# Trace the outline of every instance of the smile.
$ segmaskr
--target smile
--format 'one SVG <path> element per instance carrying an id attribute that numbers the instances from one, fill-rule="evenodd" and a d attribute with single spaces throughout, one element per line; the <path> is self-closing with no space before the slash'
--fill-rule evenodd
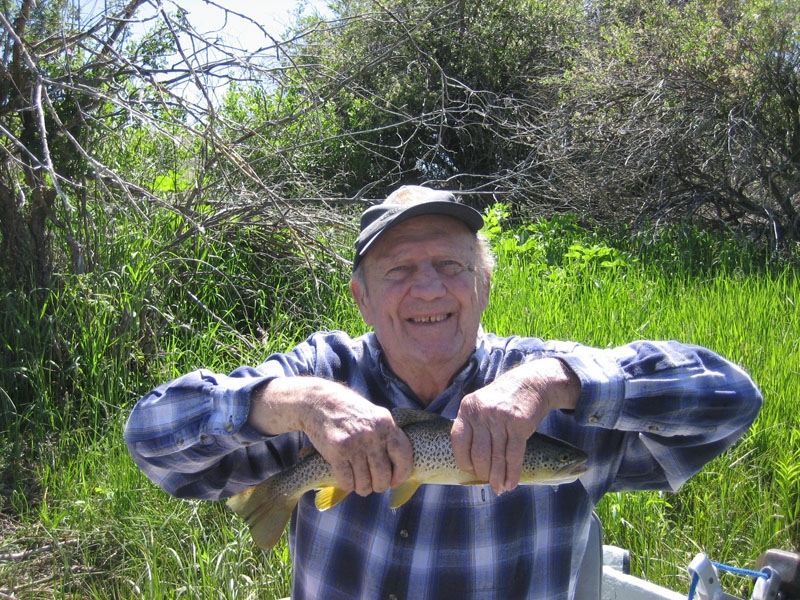
<path id="1" fill-rule="evenodd" d="M 447 313 L 447 314 L 416 318 L 410 318 L 409 321 L 415 323 L 436 323 L 441 322 L 445 320 L 450 317 L 452 313 Z"/>

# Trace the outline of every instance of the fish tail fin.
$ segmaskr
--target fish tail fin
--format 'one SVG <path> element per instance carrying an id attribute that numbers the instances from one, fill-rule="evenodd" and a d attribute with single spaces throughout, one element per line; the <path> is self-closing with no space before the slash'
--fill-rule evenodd
<path id="1" fill-rule="evenodd" d="M 250 488 L 228 499 L 227 504 L 234 512 L 244 519 L 249 526 L 254 542 L 263 549 L 268 550 L 276 545 L 283 533 L 294 509 L 300 497 L 274 492 L 272 480 L 268 480 L 260 484 Z"/>
<path id="2" fill-rule="evenodd" d="M 315 504 L 317 509 L 321 511 L 327 510 L 342 501 L 350 493 L 334 486 L 327 486 L 319 489 L 315 497 Z"/>

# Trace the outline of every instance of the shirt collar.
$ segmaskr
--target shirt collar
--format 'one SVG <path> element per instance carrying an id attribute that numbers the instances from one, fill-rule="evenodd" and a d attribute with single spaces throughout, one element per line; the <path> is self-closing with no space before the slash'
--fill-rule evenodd
<path id="1" fill-rule="evenodd" d="M 482 326 L 479 326 L 477 334 L 476 347 L 468 360 L 454 376 L 445 392 L 438 398 L 431 403 L 430 408 L 440 404 L 440 400 L 444 397 L 449 401 L 454 389 L 464 389 L 472 377 L 478 372 L 479 366 L 487 355 L 486 342 L 486 336 Z M 377 365 L 384 383 L 388 385 L 392 384 L 400 386 L 409 397 L 415 397 L 409 386 L 395 374 L 384 357 L 384 353 L 374 332 L 369 332 L 368 337 L 368 347 L 373 363 Z"/>

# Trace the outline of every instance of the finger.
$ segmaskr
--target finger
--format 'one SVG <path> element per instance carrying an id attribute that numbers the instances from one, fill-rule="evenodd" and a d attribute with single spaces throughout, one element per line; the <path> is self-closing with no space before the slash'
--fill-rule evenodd
<path id="1" fill-rule="evenodd" d="M 399 427 L 397 433 L 390 438 L 387 443 L 387 450 L 392 468 L 390 486 L 395 487 L 408 479 L 411 475 L 413 468 L 413 449 L 410 441 L 403 431 Z"/>
<path id="2" fill-rule="evenodd" d="M 362 454 L 351 457 L 350 464 L 353 474 L 354 484 L 353 491 L 361 496 L 365 496 L 369 494 L 373 491 L 372 486 L 372 478 L 369 463 L 367 457 Z"/>
<path id="3" fill-rule="evenodd" d="M 451 428 L 451 443 L 456 464 L 459 469 L 468 473 L 475 474 L 471 456 L 472 438 L 472 428 L 469 423 L 458 417 Z"/>
<path id="4" fill-rule="evenodd" d="M 492 453 L 492 442 L 491 435 L 488 429 L 483 426 L 478 428 L 473 428 L 472 441 L 470 448 L 470 457 L 476 477 L 482 481 L 490 482 L 491 466 L 493 458 Z"/>
<path id="5" fill-rule="evenodd" d="M 372 453 L 367 456 L 367 462 L 369 470 L 371 491 L 380 493 L 386 491 L 390 486 L 392 475 L 392 464 L 386 450 Z"/>
<path id="6" fill-rule="evenodd" d="M 511 491 L 518 485 L 522 474 L 523 463 L 526 445 L 526 439 L 514 436 L 510 436 L 506 446 L 506 479 L 504 483 L 504 487 L 506 491 Z"/>
<path id="7" fill-rule="evenodd" d="M 331 467 L 338 487 L 347 492 L 352 492 L 355 488 L 355 480 L 352 468 L 349 462 L 344 460 L 331 463 Z"/>
<path id="8" fill-rule="evenodd" d="M 489 469 L 489 476 L 488 480 L 496 494 L 500 494 L 506 491 L 505 486 L 507 477 L 506 470 L 506 457 L 507 437 L 504 430 L 499 428 L 494 430 L 491 436 L 491 461 Z"/>

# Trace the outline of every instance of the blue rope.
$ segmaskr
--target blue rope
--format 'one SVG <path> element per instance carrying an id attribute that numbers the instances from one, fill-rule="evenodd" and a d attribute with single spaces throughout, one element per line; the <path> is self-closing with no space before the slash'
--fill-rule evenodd
<path id="1" fill-rule="evenodd" d="M 770 575 L 765 571 L 758 571 L 736 567 L 719 563 L 712 561 L 709 562 L 719 570 L 730 572 L 739 575 L 743 576 L 756 577 L 765 579 L 769 579 Z"/>
<path id="2" fill-rule="evenodd" d="M 693 600 L 696 590 L 699 579 L 699 575 L 697 573 L 693 573 L 692 579 L 690 587 L 688 596 L 688 600 Z"/>
<path id="3" fill-rule="evenodd" d="M 713 561 L 708 561 L 719 571 L 724 571 L 743 576 L 756 577 L 767 579 L 769 579 L 770 575 L 767 571 L 758 571 L 731 566 Z M 692 579 L 687 600 L 693 600 L 699 579 L 699 575 L 694 572 Z"/>

